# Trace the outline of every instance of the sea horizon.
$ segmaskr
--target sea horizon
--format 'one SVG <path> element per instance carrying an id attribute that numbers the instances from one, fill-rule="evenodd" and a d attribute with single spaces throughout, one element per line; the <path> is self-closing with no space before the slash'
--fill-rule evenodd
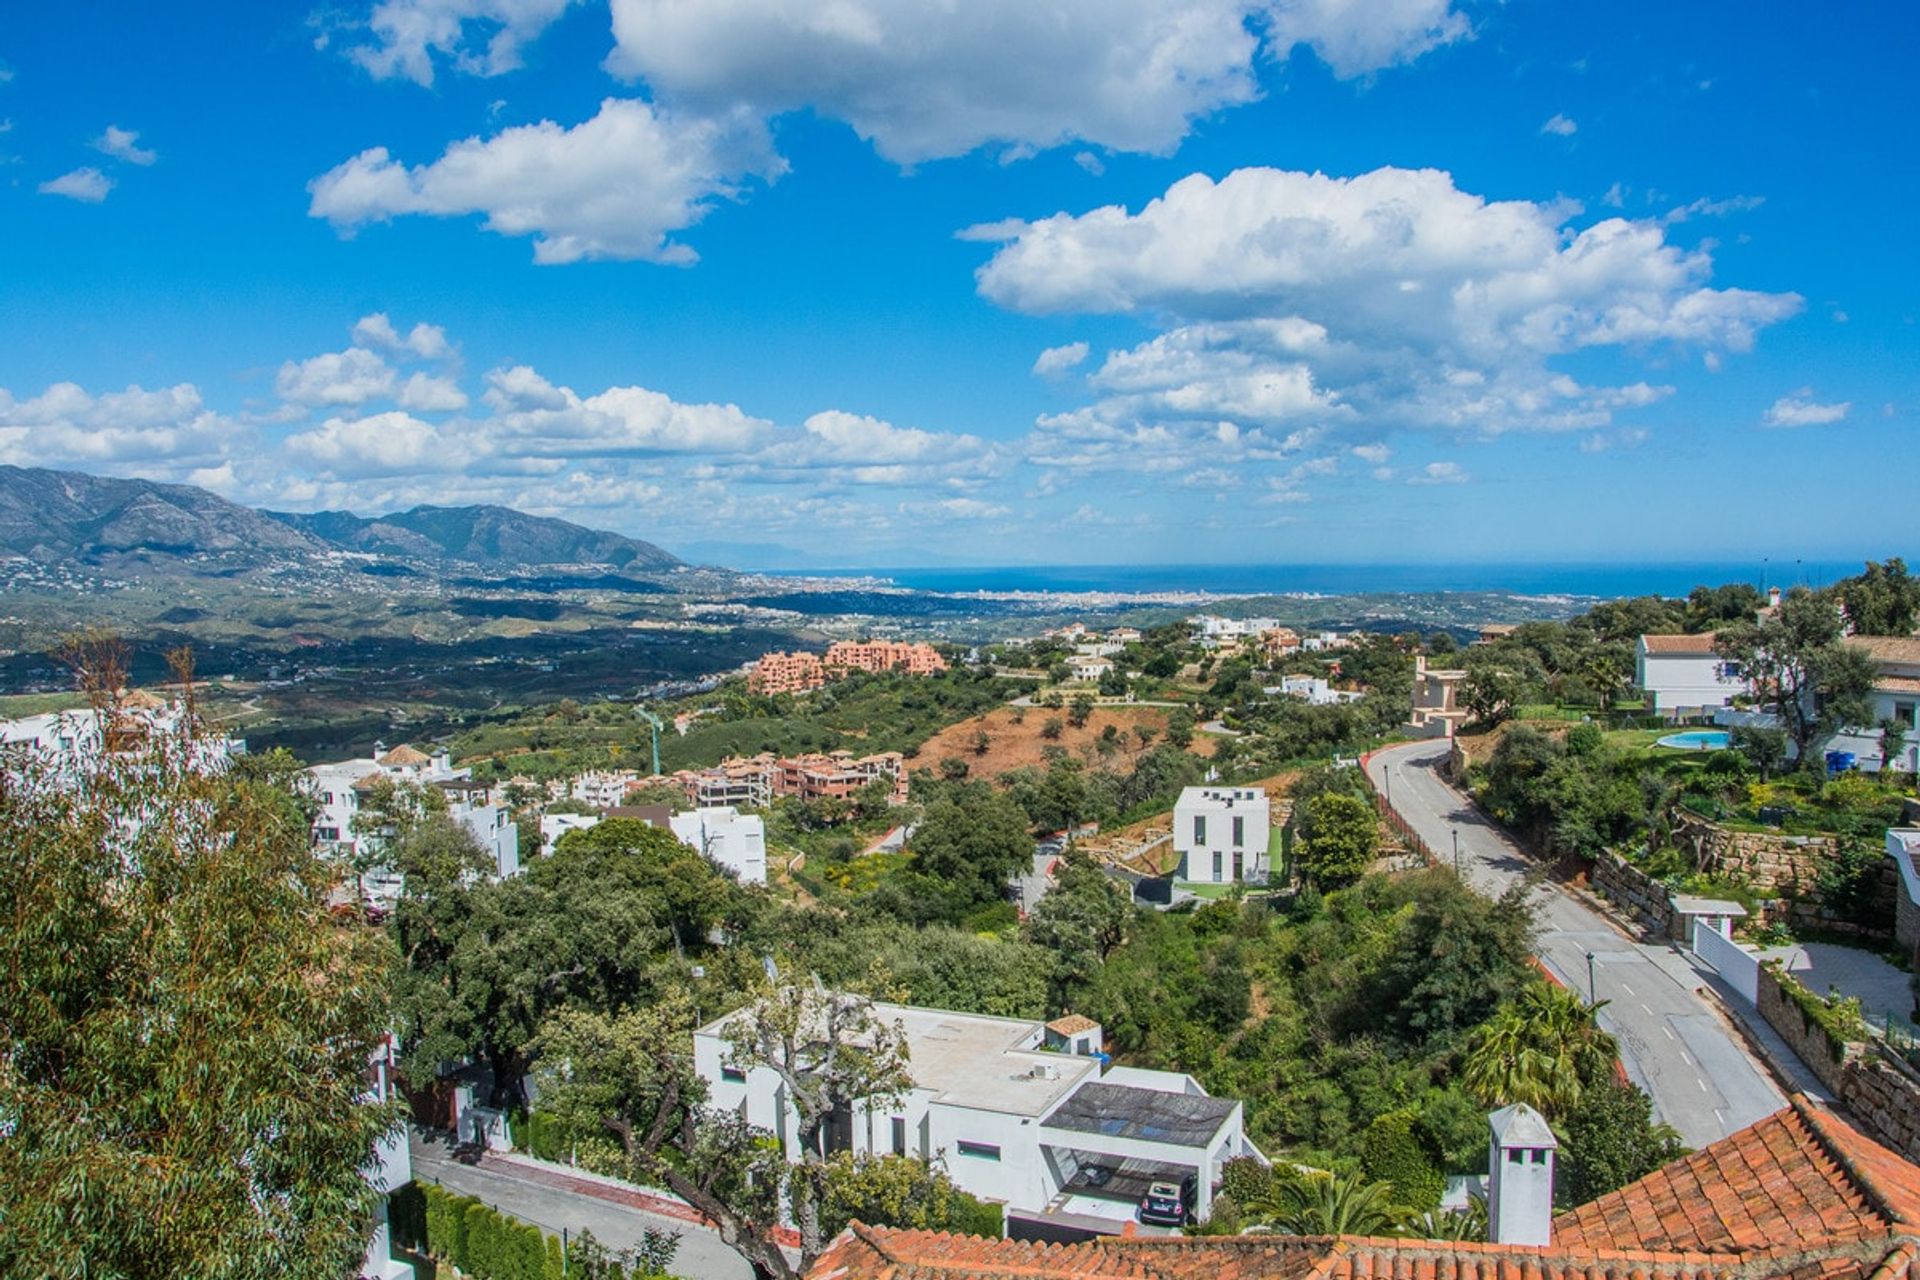
<path id="1" fill-rule="evenodd" d="M 1643 595 L 1684 596 L 1696 586 L 1748 581 L 1756 586 L 1822 586 L 1861 568 L 1859 560 L 1754 561 L 1711 560 L 1663 563 L 1591 562 L 1493 562 L 1370 564 L 1015 565 L 1011 566 L 904 566 L 758 570 L 771 578 L 838 577 L 884 579 L 901 588 L 939 593 L 1014 592 L 1153 594 L 1185 591 L 1223 595 L 1499 592 L 1530 596 L 1564 596 L 1607 599 Z"/>

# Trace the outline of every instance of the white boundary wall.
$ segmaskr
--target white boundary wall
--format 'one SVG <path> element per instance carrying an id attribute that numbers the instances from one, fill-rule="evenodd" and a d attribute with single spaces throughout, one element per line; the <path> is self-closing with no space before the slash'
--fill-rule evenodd
<path id="1" fill-rule="evenodd" d="M 1712 927 L 1703 918 L 1695 917 L 1692 923 L 1691 947 L 1696 956 L 1712 968 L 1751 1005 L 1757 1005 L 1759 962 L 1757 957 Z"/>

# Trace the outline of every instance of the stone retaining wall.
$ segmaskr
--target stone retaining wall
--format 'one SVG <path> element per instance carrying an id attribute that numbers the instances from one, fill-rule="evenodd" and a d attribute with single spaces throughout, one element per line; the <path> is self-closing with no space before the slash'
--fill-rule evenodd
<path id="1" fill-rule="evenodd" d="M 1627 913 L 1637 923 L 1657 937 L 1678 940 L 1681 920 L 1671 908 L 1668 888 L 1613 852 L 1603 851 L 1594 860 L 1591 873 L 1591 882 L 1596 892 Z"/>
<path id="2" fill-rule="evenodd" d="M 1757 1010 L 1870 1136 L 1906 1158 L 1920 1163 L 1920 1075 L 1887 1059 L 1877 1046 L 1855 1043 L 1846 1045 L 1836 1061 L 1824 1031 L 1804 1016 L 1798 1006 L 1783 994 L 1779 975 L 1764 965 L 1759 973 Z"/>
<path id="3" fill-rule="evenodd" d="M 1767 893 L 1796 897 L 1810 896 L 1815 890 L 1820 869 L 1838 848 L 1835 838 L 1734 831 L 1683 809 L 1676 809 L 1673 842 L 1692 853 L 1695 867 L 1702 872 L 1737 879 Z"/>

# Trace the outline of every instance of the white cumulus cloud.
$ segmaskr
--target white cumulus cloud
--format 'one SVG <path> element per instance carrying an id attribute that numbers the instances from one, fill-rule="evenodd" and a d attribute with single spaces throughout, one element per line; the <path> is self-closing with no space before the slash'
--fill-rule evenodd
<path id="1" fill-rule="evenodd" d="M 433 83 L 437 56 L 462 73 L 493 77 L 519 68 L 523 49 L 568 9 L 573 0 L 379 0 L 366 21 L 374 42 L 350 46 L 350 56 L 376 78 L 403 77 L 425 86 Z"/>
<path id="2" fill-rule="evenodd" d="M 455 143 L 433 163 L 408 167 L 380 146 L 364 151 L 309 183 L 311 216 L 326 218 L 344 233 L 369 222 L 412 214 L 444 217 L 483 214 L 487 229 L 506 235 L 533 235 L 535 262 L 564 263 L 593 258 L 638 259 L 685 265 L 697 260 L 695 252 L 672 235 L 702 220 L 716 198 L 734 197 L 747 177 L 775 178 L 785 169 L 759 120 L 737 114 L 693 117 L 672 114 L 640 100 L 608 98 L 593 117 L 569 129 L 549 120 Z"/>
<path id="3" fill-rule="evenodd" d="M 0 463 L 28 466 L 75 466 L 86 470 L 183 477 L 191 469 L 215 466 L 241 430 L 236 424 L 207 408 L 197 387 L 184 383 L 151 391 L 135 385 L 123 391 L 93 394 L 73 382 L 60 382 L 36 396 L 21 401 L 0 387 Z"/>
<path id="4" fill-rule="evenodd" d="M 38 185 L 39 194 L 61 196 L 83 202 L 98 203 L 104 200 L 114 185 L 113 180 L 94 167 L 81 167 Z"/>
<path id="5" fill-rule="evenodd" d="M 135 165 L 146 166 L 154 164 L 159 157 L 156 151 L 138 146 L 139 133 L 109 124 L 101 135 L 91 143 L 94 148 L 109 156 Z"/>
<path id="6" fill-rule="evenodd" d="M 1777 399 L 1763 415 L 1763 424 L 1770 427 L 1789 428 L 1831 424 L 1843 420 L 1851 410 L 1851 402 L 1821 403 L 1815 400 L 1812 388 L 1804 387 L 1793 393 Z"/>
<path id="7" fill-rule="evenodd" d="M 383 474 L 398 472 L 456 470 L 464 457 L 454 436 L 404 412 L 390 411 L 359 418 L 330 418 L 318 427 L 289 437 L 284 445 L 289 453 L 312 460 L 333 475 Z"/>
<path id="8" fill-rule="evenodd" d="M 1563 113 L 1556 113 L 1541 126 L 1540 133 L 1566 137 L 1571 136 L 1577 132 L 1578 127 L 1575 121 Z"/>
<path id="9" fill-rule="evenodd" d="M 466 409 L 470 400 L 453 379 L 414 371 L 399 389 L 397 400 L 401 408 L 415 412 L 451 412 Z"/>
<path id="10" fill-rule="evenodd" d="M 1070 343 L 1045 349 L 1037 356 L 1031 371 L 1038 376 L 1054 376 L 1083 364 L 1089 354 L 1089 344 L 1084 341 Z"/>
<path id="11" fill-rule="evenodd" d="M 373 313 L 359 319 L 353 327 L 352 336 L 354 344 L 365 347 L 379 347 L 398 354 L 409 354 L 424 359 L 441 359 L 451 354 L 452 349 L 443 327 L 422 322 L 416 324 L 403 336 L 385 313 Z"/>
<path id="12" fill-rule="evenodd" d="M 323 354 L 301 361 L 286 361 L 276 375 L 275 391 L 284 400 L 297 404 L 320 406 L 348 406 L 391 397 L 396 385 L 396 373 L 378 354 L 361 347 L 351 347 L 343 351 Z"/>
<path id="13" fill-rule="evenodd" d="M 1429 485 L 1465 483 L 1471 478 L 1458 463 L 1450 461 L 1435 461 L 1427 464 L 1416 474 L 1409 479 L 1408 483 L 1413 484 Z"/>

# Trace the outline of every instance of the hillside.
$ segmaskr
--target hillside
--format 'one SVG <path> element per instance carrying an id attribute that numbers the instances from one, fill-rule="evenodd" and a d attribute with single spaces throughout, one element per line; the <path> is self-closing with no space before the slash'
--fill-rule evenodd
<path id="1" fill-rule="evenodd" d="M 0 551 L 44 564 L 75 563 L 191 573 L 193 557 L 217 557 L 224 571 L 342 550 L 431 563 L 458 562 L 495 570 L 520 566 L 591 566 L 653 573 L 679 567 L 680 560 L 649 542 L 497 506 L 423 507 L 371 518 L 340 511 L 300 514 L 254 510 L 197 487 L 42 469 L 0 466 Z"/>
<path id="2" fill-rule="evenodd" d="M 914 764 L 934 765 L 947 755 L 966 760 L 971 776 L 990 779 L 1019 767 L 1045 768 L 1048 747 L 1059 747 L 1077 756 L 1089 753 L 1110 723 L 1119 730 L 1128 757 L 1139 749 L 1133 726 L 1146 725 L 1157 735 L 1164 732 L 1168 713 L 1162 708 L 1131 706 L 1103 706 L 1095 708 L 1085 725 L 1076 729 L 1068 721 L 1067 711 L 1034 706 L 1021 709 L 1002 707 L 946 727 L 920 745 Z M 1216 743 L 1208 734 L 1196 733 L 1189 750 L 1202 758 L 1212 756 Z M 1062 721 L 1058 739 L 1048 739 L 1043 732 L 1047 721 L 1056 718 Z M 976 752 L 976 735 L 984 729 L 989 740 L 985 753 Z M 1022 712 L 1019 722 L 1015 721 L 1016 712 Z"/>
<path id="3" fill-rule="evenodd" d="M 43 469 L 0 466 L 0 551 L 42 561 L 81 560 L 143 552 L 177 557 L 200 553 L 313 553 L 327 549 L 320 539 L 200 488 Z"/>
<path id="4" fill-rule="evenodd" d="M 299 514 L 263 511 L 261 515 L 343 549 L 421 559 L 453 560 L 482 565 L 597 565 L 642 571 L 672 569 L 682 562 L 654 544 L 552 518 L 531 516 L 505 507 L 483 505 L 453 508 L 426 506 L 370 519 L 339 511 Z"/>

